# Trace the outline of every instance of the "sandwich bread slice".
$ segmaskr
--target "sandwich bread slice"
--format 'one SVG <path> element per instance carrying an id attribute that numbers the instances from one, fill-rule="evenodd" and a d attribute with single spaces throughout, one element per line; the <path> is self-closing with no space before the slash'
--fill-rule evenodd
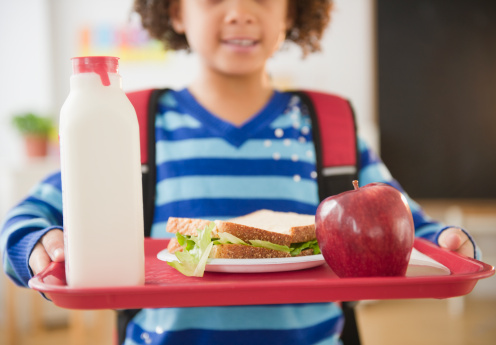
<path id="1" fill-rule="evenodd" d="M 227 220 L 217 220 L 213 222 L 201 219 L 169 217 L 166 232 L 176 233 L 176 238 L 171 239 L 167 248 L 169 253 L 174 253 L 184 250 L 184 244 L 189 238 L 198 236 L 200 231 L 210 226 L 211 230 L 210 235 L 213 244 L 209 254 L 210 258 L 234 259 L 273 258 L 318 254 L 320 253 L 317 243 L 315 229 L 315 219 L 313 215 L 305 215 L 289 212 L 279 212 L 268 210 L 260 210 L 247 215 Z"/>

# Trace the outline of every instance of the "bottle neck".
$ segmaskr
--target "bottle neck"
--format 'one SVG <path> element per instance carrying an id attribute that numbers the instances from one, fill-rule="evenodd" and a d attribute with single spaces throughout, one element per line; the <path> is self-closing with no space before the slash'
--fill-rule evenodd
<path id="1" fill-rule="evenodd" d="M 108 73 L 109 85 L 103 85 L 100 76 L 96 73 L 80 73 L 71 76 L 70 81 L 70 86 L 71 90 L 84 89 L 96 89 L 101 90 L 122 89 L 122 79 L 120 75 L 112 73 Z"/>

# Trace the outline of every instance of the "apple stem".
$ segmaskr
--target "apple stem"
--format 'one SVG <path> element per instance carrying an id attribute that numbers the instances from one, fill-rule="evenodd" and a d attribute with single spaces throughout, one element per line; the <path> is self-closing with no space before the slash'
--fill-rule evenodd
<path id="1" fill-rule="evenodd" d="M 359 184 L 358 180 L 353 180 L 352 183 L 354 187 L 354 190 L 358 190 L 359 188 Z"/>

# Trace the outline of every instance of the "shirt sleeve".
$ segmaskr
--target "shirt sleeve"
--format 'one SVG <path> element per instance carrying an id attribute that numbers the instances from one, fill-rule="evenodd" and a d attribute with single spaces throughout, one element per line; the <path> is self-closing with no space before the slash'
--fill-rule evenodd
<path id="1" fill-rule="evenodd" d="M 47 232 L 53 229 L 62 229 L 62 204 L 61 181 L 60 172 L 56 172 L 48 177 L 32 189 L 28 196 L 6 214 L 6 218 L 1 227 L 0 238 L 0 251 L 2 255 L 4 272 L 18 285 L 27 286 L 32 274 L 28 263 L 29 257 L 35 245 L 42 236 Z"/>
<path id="2" fill-rule="evenodd" d="M 359 178 L 360 186 L 375 182 L 380 182 L 388 184 L 399 190 L 406 198 L 412 213 L 415 229 L 415 233 L 416 237 L 421 237 L 439 245 L 438 240 L 440 233 L 452 226 L 447 226 L 429 217 L 422 209 L 419 204 L 409 197 L 398 182 L 394 179 L 389 171 L 378 155 L 371 150 L 364 140 L 358 138 L 358 146 L 360 158 L 360 163 Z M 474 258 L 481 259 L 481 252 L 471 235 L 465 229 L 460 229 L 467 235 L 474 246 Z"/>

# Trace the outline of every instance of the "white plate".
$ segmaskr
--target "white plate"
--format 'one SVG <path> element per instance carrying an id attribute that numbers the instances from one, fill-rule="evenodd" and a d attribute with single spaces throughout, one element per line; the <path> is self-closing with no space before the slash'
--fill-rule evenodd
<path id="1" fill-rule="evenodd" d="M 253 273 L 276 272 L 300 270 L 314 267 L 322 265 L 325 261 L 322 254 L 314 255 L 280 258 L 254 259 L 208 259 L 205 271 L 212 272 L 237 273 Z M 157 254 L 157 259 L 164 261 L 176 261 L 178 260 L 175 255 L 168 252 L 166 248 Z"/>
<path id="2" fill-rule="evenodd" d="M 305 256 L 280 258 L 258 259 L 208 259 L 205 271 L 212 272 L 237 273 L 252 273 L 275 272 L 292 271 L 310 268 L 322 265 L 325 261 L 322 254 Z M 450 275 L 450 270 L 445 266 L 413 248 L 406 275 L 407 277 L 445 275 Z M 170 253 L 165 249 L 157 254 L 158 259 L 164 261 L 178 261 L 175 255 Z"/>

